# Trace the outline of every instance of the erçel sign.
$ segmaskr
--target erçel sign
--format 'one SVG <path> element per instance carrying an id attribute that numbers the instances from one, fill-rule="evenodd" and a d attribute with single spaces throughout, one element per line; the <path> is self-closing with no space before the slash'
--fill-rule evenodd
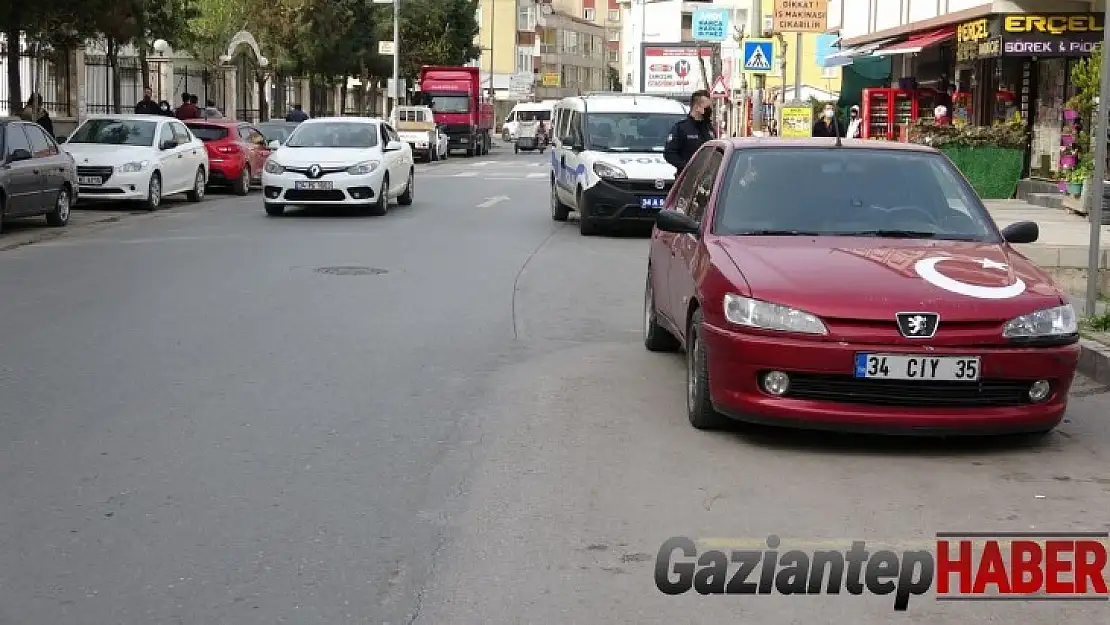
<path id="1" fill-rule="evenodd" d="M 1096 14 L 1076 14 L 1056 15 L 1008 14 L 989 16 L 960 24 L 956 30 L 956 63 L 965 64 L 982 58 L 1013 57 L 1086 57 L 1100 49 L 1104 24 L 1103 16 Z"/>
<path id="2" fill-rule="evenodd" d="M 773 18 L 773 30 L 777 32 L 812 33 L 824 33 L 827 29 L 828 0 L 775 0 Z"/>
<path id="3" fill-rule="evenodd" d="M 1006 33 L 1024 34 L 1031 33 L 1041 33 L 1055 35 L 1095 32 L 1101 33 L 1104 29 L 1101 16 L 1094 14 L 1049 15 L 1015 14 L 1003 16 L 1003 28 Z"/>

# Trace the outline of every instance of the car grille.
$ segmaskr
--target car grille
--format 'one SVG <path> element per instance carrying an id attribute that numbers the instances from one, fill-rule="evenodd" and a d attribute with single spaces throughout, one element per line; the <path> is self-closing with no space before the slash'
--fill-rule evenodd
<path id="1" fill-rule="evenodd" d="M 1029 404 L 1028 392 L 1031 382 L 1007 380 L 982 380 L 978 382 L 941 382 L 858 379 L 850 376 L 801 374 L 791 374 L 788 398 L 869 405 L 910 407 L 914 406 L 939 407 L 1014 406 Z"/>
<path id="2" fill-rule="evenodd" d="M 300 201 L 343 201 L 347 198 L 341 190 L 300 190 L 292 189 L 285 192 L 284 199 L 291 202 Z"/>
<path id="3" fill-rule="evenodd" d="M 77 166 L 76 170 L 78 176 L 91 176 L 100 177 L 105 182 L 110 178 L 114 171 L 114 168 L 110 166 Z"/>
<path id="4" fill-rule="evenodd" d="M 345 171 L 351 166 L 340 166 L 338 167 L 333 166 L 329 167 L 320 167 L 321 176 L 333 173 L 336 173 Z M 288 166 L 283 169 L 288 172 L 300 173 L 306 175 L 311 166 L 295 167 L 288 167 Z"/>
<path id="5" fill-rule="evenodd" d="M 632 193 L 643 194 L 664 195 L 668 194 L 673 185 L 673 181 L 666 181 L 663 189 L 658 189 L 655 185 L 655 180 L 606 180 L 613 186 L 624 191 Z"/>
<path id="6" fill-rule="evenodd" d="M 470 131 L 470 126 L 467 124 L 445 124 L 444 129 L 445 133 L 450 135 L 453 134 L 468 134 Z"/>

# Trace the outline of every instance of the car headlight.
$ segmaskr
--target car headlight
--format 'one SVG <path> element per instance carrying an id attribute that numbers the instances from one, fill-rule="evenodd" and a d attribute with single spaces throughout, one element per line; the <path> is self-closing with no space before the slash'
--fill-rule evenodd
<path id="1" fill-rule="evenodd" d="M 123 164 L 117 167 L 117 171 L 121 173 L 132 173 L 141 171 L 149 165 L 149 161 L 145 160 L 141 161 L 136 161 Z"/>
<path id="2" fill-rule="evenodd" d="M 379 167 L 380 163 L 379 161 L 368 161 L 354 165 L 347 169 L 347 173 L 351 175 L 365 175 L 373 172 Z"/>
<path id="3" fill-rule="evenodd" d="M 1003 337 L 1008 338 L 1042 338 L 1072 335 L 1078 333 L 1078 321 L 1073 307 L 1069 304 L 1041 310 L 1014 318 L 1006 323 L 1003 330 Z"/>
<path id="4" fill-rule="evenodd" d="M 807 312 L 780 305 L 728 293 L 724 299 L 724 310 L 726 319 L 730 322 L 739 325 L 759 329 L 819 335 L 826 335 L 828 331 L 824 323 L 817 317 Z"/>
<path id="5" fill-rule="evenodd" d="M 277 163 L 273 159 L 267 160 L 264 166 L 264 172 L 272 174 L 282 174 L 284 171 L 284 167 Z"/>
<path id="6" fill-rule="evenodd" d="M 627 176 L 626 172 L 619 168 L 605 163 L 594 163 L 593 170 L 595 174 L 602 178 L 615 179 L 626 179 Z"/>

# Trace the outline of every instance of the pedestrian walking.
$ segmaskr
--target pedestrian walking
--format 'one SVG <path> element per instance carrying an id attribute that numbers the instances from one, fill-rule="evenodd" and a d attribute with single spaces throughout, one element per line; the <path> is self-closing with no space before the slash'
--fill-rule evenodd
<path id="1" fill-rule="evenodd" d="M 182 103 L 175 112 L 176 117 L 181 120 L 194 119 L 199 118 L 199 112 L 196 107 L 191 101 L 191 94 L 187 93 L 181 93 Z"/>
<path id="2" fill-rule="evenodd" d="M 711 128 L 712 112 L 710 93 L 706 90 L 698 90 L 691 96 L 689 116 L 680 121 L 675 123 L 671 128 L 665 144 L 664 157 L 667 162 L 676 168 L 676 177 L 683 171 L 696 151 L 706 142 L 714 138 L 713 132 Z"/>
<path id="3" fill-rule="evenodd" d="M 145 87 L 143 91 L 143 98 L 135 105 L 134 109 L 136 114 L 160 115 L 159 105 L 153 100 L 153 90 L 149 87 Z"/>
<path id="4" fill-rule="evenodd" d="M 850 120 L 845 138 L 854 139 L 861 138 L 861 134 L 862 120 L 860 116 L 860 107 L 857 105 L 853 105 L 850 110 Z"/>
<path id="5" fill-rule="evenodd" d="M 25 121 L 34 122 L 41 126 L 53 138 L 54 132 L 53 124 L 48 112 L 44 107 L 42 98 L 40 94 L 36 93 L 30 96 L 26 106 L 20 116 Z"/>
<path id="6" fill-rule="evenodd" d="M 836 111 L 833 104 L 826 104 L 823 113 L 822 118 L 815 123 L 812 130 L 812 137 L 823 137 L 834 138 L 843 136 L 842 131 L 836 118 Z"/>

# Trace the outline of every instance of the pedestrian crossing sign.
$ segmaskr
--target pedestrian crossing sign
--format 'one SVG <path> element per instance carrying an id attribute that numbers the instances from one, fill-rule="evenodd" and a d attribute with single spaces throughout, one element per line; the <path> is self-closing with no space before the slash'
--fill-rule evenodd
<path id="1" fill-rule="evenodd" d="M 774 39 L 746 39 L 743 43 L 743 71 L 748 73 L 761 74 L 767 74 L 772 73 L 774 54 Z"/>

